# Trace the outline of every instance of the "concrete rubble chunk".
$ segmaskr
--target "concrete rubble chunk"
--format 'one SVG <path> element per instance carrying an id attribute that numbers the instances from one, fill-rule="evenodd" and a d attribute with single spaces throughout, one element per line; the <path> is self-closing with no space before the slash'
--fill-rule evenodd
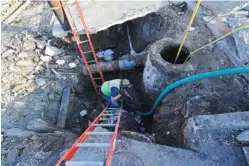
<path id="1" fill-rule="evenodd" d="M 20 52 L 18 55 L 19 58 L 24 58 L 28 57 L 28 53 L 26 52 Z"/>
<path id="2" fill-rule="evenodd" d="M 16 50 L 10 49 L 9 49 L 2 54 L 2 58 L 7 58 L 5 57 L 13 56 L 13 55 L 15 51 Z"/>
<path id="3" fill-rule="evenodd" d="M 244 131 L 237 136 L 236 139 L 244 145 L 249 145 L 249 130 L 246 130 Z"/>
<path id="4" fill-rule="evenodd" d="M 8 152 L 7 159 L 7 164 L 5 165 L 14 165 L 16 161 L 18 156 L 18 152 L 17 149 L 12 149 Z"/>
<path id="5" fill-rule="evenodd" d="M 42 49 L 46 48 L 45 47 L 45 43 L 41 41 L 40 41 L 36 42 L 36 44 L 37 48 Z"/>
<path id="6" fill-rule="evenodd" d="M 75 68 L 77 65 L 73 62 L 68 64 L 69 68 Z"/>
<path id="7" fill-rule="evenodd" d="M 45 53 L 46 55 L 53 56 L 62 54 L 62 50 L 59 49 L 59 48 L 52 46 L 48 46 L 50 45 L 46 46 Z"/>
<path id="8" fill-rule="evenodd" d="M 53 132 L 57 130 L 58 129 L 54 126 L 48 123 L 41 119 L 37 119 L 33 120 L 29 121 L 29 122 L 26 128 L 29 130 L 32 130 L 33 131 L 42 133 L 47 132 Z"/>
<path id="9" fill-rule="evenodd" d="M 16 62 L 16 65 L 19 66 L 25 66 L 23 67 L 28 66 L 34 66 L 34 62 L 31 60 L 20 60 Z"/>
<path id="10" fill-rule="evenodd" d="M 27 51 L 31 51 L 35 50 L 36 46 L 34 41 L 32 40 L 29 40 L 25 41 L 23 46 L 23 50 Z"/>
<path id="11" fill-rule="evenodd" d="M 63 65 L 65 62 L 65 60 L 58 59 L 57 61 L 56 59 L 56 63 L 59 65 Z"/>
<path id="12" fill-rule="evenodd" d="M 48 62 L 52 60 L 53 59 L 49 56 L 42 56 L 40 57 L 41 61 L 46 62 Z"/>
<path id="13" fill-rule="evenodd" d="M 35 78 L 35 83 L 39 86 L 45 85 L 46 84 L 46 80 L 42 78 L 37 78 L 36 80 Z"/>
<path id="14" fill-rule="evenodd" d="M 33 131 L 25 130 L 18 128 L 10 128 L 12 129 L 7 129 L 5 133 L 3 134 L 6 136 L 13 137 L 17 137 L 22 138 L 29 137 L 35 134 L 37 134 Z"/>

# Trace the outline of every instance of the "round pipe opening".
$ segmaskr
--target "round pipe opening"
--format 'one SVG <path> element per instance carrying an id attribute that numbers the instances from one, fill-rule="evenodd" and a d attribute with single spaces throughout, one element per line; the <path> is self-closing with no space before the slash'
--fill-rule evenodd
<path id="1" fill-rule="evenodd" d="M 163 59 L 164 60 L 172 64 L 183 64 L 186 60 L 186 62 L 189 61 L 190 57 L 189 59 L 188 57 L 190 53 L 189 50 L 185 47 L 183 45 L 183 47 L 177 60 L 176 63 L 174 63 L 176 58 L 177 53 L 180 46 L 181 45 L 176 45 L 172 46 L 173 45 L 169 46 L 165 46 L 161 51 L 160 54 Z"/>

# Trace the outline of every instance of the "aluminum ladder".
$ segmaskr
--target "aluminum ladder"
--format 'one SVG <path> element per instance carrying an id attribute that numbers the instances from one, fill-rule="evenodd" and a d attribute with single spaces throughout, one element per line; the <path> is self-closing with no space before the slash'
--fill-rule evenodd
<path id="1" fill-rule="evenodd" d="M 84 132 L 71 147 L 58 162 L 55 166 L 62 166 L 62 164 L 65 164 L 65 166 L 111 166 L 113 156 L 115 148 L 116 141 L 119 127 L 122 110 L 122 107 L 118 108 L 110 108 L 106 107 Z M 73 161 L 73 158 L 80 149 L 81 148 L 96 148 L 104 150 L 104 161 L 87 161 L 81 160 Z M 89 135 L 90 136 L 95 136 L 100 138 L 107 135 L 111 136 L 110 141 L 111 142 L 104 142 L 98 143 L 100 142 L 88 143 L 86 141 Z M 114 131 L 106 132 L 96 132 L 93 130 L 97 127 L 101 127 L 108 128 L 113 130 L 114 128 Z M 94 153 L 93 150 L 92 153 Z M 79 156 L 82 157 L 84 156 Z"/>
<path id="2" fill-rule="evenodd" d="M 64 1 L 60 1 L 62 7 L 66 17 L 68 21 L 73 35 L 76 41 L 77 45 L 78 48 L 87 71 L 92 82 L 94 88 L 97 94 L 99 93 L 99 89 L 104 81 L 104 78 L 103 73 L 100 67 L 99 61 L 96 55 L 95 49 L 92 42 L 90 35 L 90 31 L 88 29 L 86 25 L 85 20 L 82 13 L 84 13 L 82 11 L 79 3 L 78 0 L 75 0 L 73 4 L 69 4 L 67 3 L 71 3 L 71 1 L 66 0 Z M 76 24 L 81 24 L 84 31 L 86 35 L 87 39 L 82 41 L 83 40 L 80 40 L 79 30 L 77 29 Z M 96 64 L 98 72 L 98 74 L 94 76 L 93 75 L 89 66 L 89 64 Z M 75 9 L 76 8 L 77 15 L 76 19 L 75 17 L 73 18 L 71 9 L 70 9 L 69 5 L 71 6 L 74 5 Z M 92 55 L 94 60 L 92 60 L 88 61 L 85 55 L 87 54 L 91 54 Z M 90 50 L 83 50 L 83 45 L 87 45 L 86 44 L 90 46 Z M 80 23 L 73 21 L 76 20 L 78 18 L 80 18 Z"/>

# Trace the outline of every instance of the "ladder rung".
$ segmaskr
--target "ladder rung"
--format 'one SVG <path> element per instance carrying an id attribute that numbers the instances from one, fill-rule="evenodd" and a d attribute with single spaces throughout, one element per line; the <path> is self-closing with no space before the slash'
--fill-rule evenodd
<path id="1" fill-rule="evenodd" d="M 85 54 L 86 53 L 91 53 L 93 51 L 91 51 L 82 52 Z"/>
<path id="2" fill-rule="evenodd" d="M 113 116 L 115 114 L 102 114 L 102 116 Z"/>
<path id="3" fill-rule="evenodd" d="M 87 61 L 87 63 L 97 62 L 94 60 L 90 60 L 92 61 Z"/>
<path id="4" fill-rule="evenodd" d="M 85 166 L 83 165 L 88 166 L 103 166 L 104 164 L 104 162 L 98 162 L 84 161 L 66 161 L 65 164 L 65 166 Z"/>
<path id="5" fill-rule="evenodd" d="M 101 118 L 98 120 L 112 120 L 114 119 L 106 118 Z"/>
<path id="6" fill-rule="evenodd" d="M 101 77 L 97 77 L 93 78 L 96 80 L 103 79 Z"/>
<path id="7" fill-rule="evenodd" d="M 106 108 L 106 110 L 117 110 L 118 109 L 119 110 L 121 108 Z"/>
<path id="8" fill-rule="evenodd" d="M 115 124 L 109 123 L 111 124 L 93 124 L 90 126 L 94 126 L 107 127 L 115 127 L 116 124 Z"/>
<path id="9" fill-rule="evenodd" d="M 86 41 L 79 41 L 80 44 L 82 44 L 90 41 L 88 40 L 84 40 Z"/>
<path id="10" fill-rule="evenodd" d="M 110 147 L 110 143 L 79 143 L 75 145 L 78 147 L 104 147 L 102 148 L 108 147 L 106 148 Z"/>
<path id="11" fill-rule="evenodd" d="M 115 132 L 87 132 L 88 135 L 111 135 Z"/>

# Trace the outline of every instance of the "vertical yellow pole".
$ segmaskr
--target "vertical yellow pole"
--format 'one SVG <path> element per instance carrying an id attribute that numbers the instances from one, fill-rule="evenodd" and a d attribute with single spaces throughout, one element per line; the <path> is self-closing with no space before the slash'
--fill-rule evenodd
<path id="1" fill-rule="evenodd" d="M 181 51 L 186 39 L 187 39 L 188 34 L 191 26 L 195 17 L 201 2 L 201 0 L 197 0 L 197 3 L 194 9 L 188 24 L 187 30 L 184 36 L 178 51 L 174 62 L 175 64 L 179 56 Z"/>

